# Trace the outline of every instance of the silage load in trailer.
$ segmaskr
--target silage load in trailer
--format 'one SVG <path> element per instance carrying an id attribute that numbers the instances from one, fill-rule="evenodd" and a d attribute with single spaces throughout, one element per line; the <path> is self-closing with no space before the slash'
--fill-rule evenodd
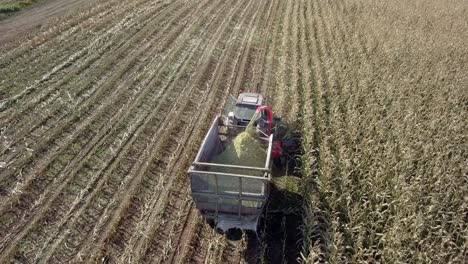
<path id="1" fill-rule="evenodd" d="M 254 136 L 247 132 L 243 132 L 238 135 L 228 147 L 219 155 L 214 158 L 213 162 L 222 164 L 235 165 L 255 167 L 265 167 L 266 153 L 262 146 Z M 228 173 L 229 168 L 219 168 L 220 171 Z"/>
<path id="2" fill-rule="evenodd" d="M 221 154 L 215 156 L 212 162 L 221 164 L 263 168 L 265 165 L 267 154 L 265 148 L 259 141 L 257 136 L 255 127 L 253 124 L 249 124 L 245 132 L 243 132 L 236 136 Z M 235 177 L 220 175 L 218 178 L 218 188 L 221 193 L 231 192 L 236 193 L 240 191 L 239 186 L 239 178 Z M 242 184 L 242 192 L 252 194 L 263 194 L 263 182 L 256 179 L 243 179 Z M 245 169 L 233 168 L 213 167 L 212 170 L 217 172 L 255 176 L 262 176 L 264 172 Z M 256 207 L 258 202 L 253 202 L 243 201 L 243 206 L 250 207 Z M 228 203 L 228 201 L 224 201 L 223 203 Z"/>
<path id="3" fill-rule="evenodd" d="M 262 145 L 258 140 L 255 122 L 259 117 L 259 113 L 255 113 L 245 130 L 234 138 L 231 144 L 228 145 L 224 151 L 213 159 L 214 163 L 254 167 L 264 167 L 267 155 Z M 249 175 L 252 171 L 247 171 L 243 173 L 239 170 L 234 171 L 230 168 L 219 168 L 218 171 L 228 173 L 245 174 Z"/>

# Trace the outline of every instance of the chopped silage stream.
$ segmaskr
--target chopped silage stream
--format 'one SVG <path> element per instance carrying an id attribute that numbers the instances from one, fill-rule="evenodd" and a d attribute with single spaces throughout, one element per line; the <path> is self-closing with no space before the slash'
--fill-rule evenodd
<path id="1" fill-rule="evenodd" d="M 256 113 L 245 129 L 245 131 L 237 135 L 221 154 L 218 155 L 213 158 L 213 162 L 221 164 L 263 168 L 265 165 L 267 154 L 263 145 L 259 142 L 259 138 L 256 132 L 255 120 L 258 118 L 258 114 Z M 215 169 L 219 172 L 238 174 L 251 175 L 253 170 L 230 168 L 220 168 Z"/>
<path id="2" fill-rule="evenodd" d="M 256 131 L 254 124 L 249 124 L 245 131 L 236 136 L 223 152 L 213 158 L 212 162 L 220 164 L 254 167 L 264 168 L 267 156 L 265 148 L 259 140 Z M 239 192 L 239 177 L 224 176 L 220 175 L 218 178 L 218 183 L 220 190 L 230 192 L 230 191 Z M 260 180 L 243 178 L 242 181 L 242 193 L 259 194 L 263 192 L 262 188 L 263 184 Z M 255 176 L 263 176 L 263 172 L 253 170 L 237 168 L 220 167 L 216 167 L 211 170 L 217 172 Z"/>

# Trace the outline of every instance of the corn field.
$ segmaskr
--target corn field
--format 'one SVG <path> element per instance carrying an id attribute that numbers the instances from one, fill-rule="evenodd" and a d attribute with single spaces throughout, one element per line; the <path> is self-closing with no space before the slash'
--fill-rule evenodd
<path id="1" fill-rule="evenodd" d="M 305 221 L 307 243 L 304 253 L 306 262 L 326 261 L 336 263 L 467 263 L 468 182 L 467 170 L 468 51 L 467 4 L 461 1 L 358 1 L 314 1 L 308 3 L 309 32 L 305 34 L 310 46 L 302 61 L 312 69 L 304 74 L 303 93 L 304 107 L 301 113 L 304 135 L 304 194 L 307 198 Z"/>

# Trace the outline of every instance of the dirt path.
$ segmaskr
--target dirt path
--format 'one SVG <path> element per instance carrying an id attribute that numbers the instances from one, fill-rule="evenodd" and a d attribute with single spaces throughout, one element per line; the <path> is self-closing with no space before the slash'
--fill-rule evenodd
<path id="1" fill-rule="evenodd" d="M 7 42 L 12 41 L 21 36 L 35 31 L 48 24 L 53 23 L 54 19 L 74 11 L 78 8 L 84 8 L 82 7 L 97 0 L 46 0 L 27 8 L 7 18 L 0 21 L 0 45 Z"/>

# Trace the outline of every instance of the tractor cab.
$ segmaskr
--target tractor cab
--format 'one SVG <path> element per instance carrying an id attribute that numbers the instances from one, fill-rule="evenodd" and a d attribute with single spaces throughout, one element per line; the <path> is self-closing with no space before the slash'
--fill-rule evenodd
<path id="1" fill-rule="evenodd" d="M 263 105 L 263 96 L 259 94 L 255 93 L 246 93 L 248 92 L 239 94 L 237 99 L 231 96 L 228 98 L 224 112 L 224 116 L 228 119 L 225 120 L 226 124 L 233 126 L 247 126 L 256 112 L 257 108 Z"/>
<path id="2" fill-rule="evenodd" d="M 240 94 L 237 99 L 236 99 L 230 95 L 227 101 L 223 113 L 224 118 L 223 121 L 227 128 L 229 134 L 236 134 L 243 129 L 253 120 L 258 136 L 265 139 L 272 135 L 274 140 L 273 144 L 272 155 L 273 161 L 277 164 L 281 163 L 280 158 L 282 153 L 281 140 L 284 135 L 284 127 L 280 118 L 274 117 L 270 107 L 263 105 L 264 99 L 261 94 L 245 92 Z"/>

